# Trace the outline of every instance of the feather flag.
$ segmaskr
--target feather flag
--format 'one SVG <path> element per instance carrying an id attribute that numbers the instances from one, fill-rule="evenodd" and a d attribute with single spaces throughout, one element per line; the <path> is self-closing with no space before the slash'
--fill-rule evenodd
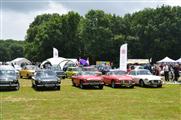
<path id="1" fill-rule="evenodd" d="M 53 58 L 57 58 L 58 56 L 58 50 L 55 48 L 53 48 Z"/>
<path id="2" fill-rule="evenodd" d="M 127 44 L 123 44 L 120 48 L 120 70 L 127 71 Z"/>

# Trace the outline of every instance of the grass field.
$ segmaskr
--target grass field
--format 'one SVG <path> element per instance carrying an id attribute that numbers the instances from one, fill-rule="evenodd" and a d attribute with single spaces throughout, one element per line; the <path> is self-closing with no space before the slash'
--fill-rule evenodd
<path id="1" fill-rule="evenodd" d="M 120 88 L 114 89 L 107 86 L 102 90 L 96 89 L 87 89 L 83 90 L 78 88 L 71 85 L 71 81 L 68 79 L 62 81 L 61 87 L 61 91 L 48 90 L 50 91 L 37 91 L 31 88 L 31 80 L 20 79 L 21 87 L 19 91 L 5 91 L 1 92 L 1 103 L 0 120 L 181 120 L 181 85 L 165 85 L 161 88 L 145 88 L 135 87 L 134 89 L 130 89 Z"/>

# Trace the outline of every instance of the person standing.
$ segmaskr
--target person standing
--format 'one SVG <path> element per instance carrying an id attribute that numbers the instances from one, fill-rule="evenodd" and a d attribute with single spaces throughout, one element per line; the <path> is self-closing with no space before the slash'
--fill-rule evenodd
<path id="1" fill-rule="evenodd" d="M 177 82 L 179 77 L 180 77 L 179 72 L 179 66 L 176 64 L 173 69 L 174 71 L 174 81 Z"/>
<path id="2" fill-rule="evenodd" d="M 167 64 L 165 64 L 163 68 L 164 71 L 165 81 L 169 81 L 169 68 Z"/>

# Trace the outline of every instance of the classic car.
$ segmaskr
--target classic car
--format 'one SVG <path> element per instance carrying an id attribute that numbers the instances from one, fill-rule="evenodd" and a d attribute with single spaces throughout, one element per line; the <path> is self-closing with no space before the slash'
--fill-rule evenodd
<path id="1" fill-rule="evenodd" d="M 17 74 L 16 75 L 16 70 L 11 66 L 7 65 L 3 65 L 1 66 L 0 67 L 0 89 L 4 89 L 8 88 L 12 89 L 10 88 L 17 90 L 19 90 L 20 87 Z"/>
<path id="2" fill-rule="evenodd" d="M 97 68 L 94 66 L 85 66 L 87 67 L 83 67 L 82 70 L 85 71 L 92 71 L 96 73 L 98 75 L 102 75 L 102 72 L 99 72 Z"/>
<path id="3" fill-rule="evenodd" d="M 84 88 L 86 87 L 84 86 L 96 86 L 100 88 L 98 89 L 103 89 L 104 84 L 103 80 L 101 76 L 96 74 L 96 72 L 88 71 L 82 71 L 80 72 L 76 75 L 72 76 L 72 82 L 73 86 L 78 86 L 83 89 Z"/>
<path id="4" fill-rule="evenodd" d="M 103 75 L 104 84 L 107 85 L 111 85 L 112 88 L 121 87 L 125 87 L 134 88 L 135 83 L 134 82 L 133 78 L 130 76 L 126 75 L 126 72 L 119 70 L 112 70 L 109 72 L 105 74 L 107 75 Z"/>
<path id="5" fill-rule="evenodd" d="M 55 88 L 59 90 L 60 90 L 60 88 L 61 80 L 57 77 L 55 72 L 54 71 L 45 69 L 44 71 L 43 69 L 41 70 L 36 71 L 33 77 L 32 78 L 32 87 L 36 89 L 41 88 Z"/>
<path id="6" fill-rule="evenodd" d="M 65 73 L 67 78 L 71 78 L 74 74 L 75 75 L 82 70 L 80 67 L 68 67 L 66 72 Z"/>
<path id="7" fill-rule="evenodd" d="M 34 74 L 34 73 L 37 68 L 37 66 L 31 65 L 26 65 L 24 68 L 19 71 L 20 78 L 26 78 L 31 79 Z"/>
<path id="8" fill-rule="evenodd" d="M 156 76 L 152 74 L 149 70 L 143 69 L 136 69 L 138 70 L 134 70 L 130 71 L 129 75 L 134 78 L 135 84 L 141 85 L 139 86 L 143 87 L 145 86 L 158 87 L 162 87 L 163 81 L 162 83 L 162 78 L 160 76 Z"/>
<path id="9" fill-rule="evenodd" d="M 104 65 L 100 65 L 96 67 L 100 72 L 102 72 L 103 75 L 110 71 L 111 67 L 112 66 Z"/>
<path id="10" fill-rule="evenodd" d="M 55 66 L 51 67 L 51 71 L 52 70 L 56 73 L 57 77 L 64 79 L 65 79 L 66 76 L 64 71 L 60 69 L 62 68 L 58 67 L 53 67 Z"/>

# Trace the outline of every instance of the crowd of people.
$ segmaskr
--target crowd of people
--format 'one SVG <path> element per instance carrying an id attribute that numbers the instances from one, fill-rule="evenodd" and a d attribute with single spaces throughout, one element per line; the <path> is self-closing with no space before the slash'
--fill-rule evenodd
<path id="1" fill-rule="evenodd" d="M 153 65 L 152 73 L 155 75 L 159 76 L 160 75 L 164 75 L 165 79 L 165 81 L 178 81 L 178 80 L 180 76 L 179 72 L 181 71 L 181 65 L 177 64 L 157 64 Z"/>

